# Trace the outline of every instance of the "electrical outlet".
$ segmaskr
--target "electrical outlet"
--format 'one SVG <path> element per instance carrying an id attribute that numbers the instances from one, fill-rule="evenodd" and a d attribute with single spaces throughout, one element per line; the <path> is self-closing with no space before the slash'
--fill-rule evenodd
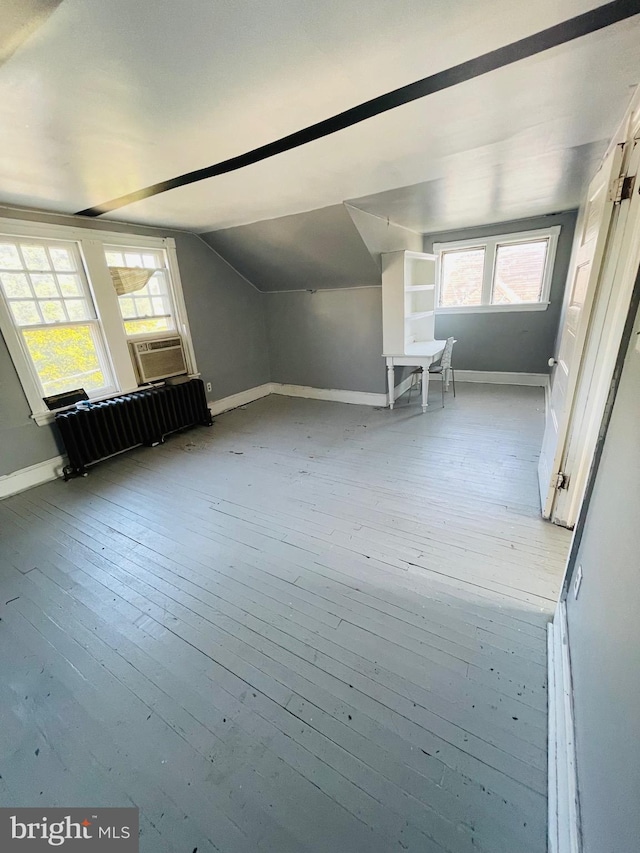
<path id="1" fill-rule="evenodd" d="M 213 383 L 209 382 L 207 383 L 206 384 L 206 389 L 208 393 L 212 392 L 212 384 Z"/>
<path id="2" fill-rule="evenodd" d="M 577 600 L 583 577 L 582 565 L 580 564 L 577 569 L 573 584 L 574 598 Z"/>

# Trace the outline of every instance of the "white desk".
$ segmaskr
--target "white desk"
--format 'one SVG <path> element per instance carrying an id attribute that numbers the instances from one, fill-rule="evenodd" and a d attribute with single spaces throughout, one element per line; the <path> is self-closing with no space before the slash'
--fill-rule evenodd
<path id="1" fill-rule="evenodd" d="M 422 411 L 425 412 L 428 405 L 429 366 L 439 359 L 447 342 L 443 340 L 435 340 L 429 342 L 415 345 L 415 351 L 407 354 L 396 355 L 390 354 L 383 354 L 387 366 L 388 388 L 389 407 L 392 411 L 394 406 L 395 396 L 394 366 L 407 366 L 420 367 L 422 371 Z"/>

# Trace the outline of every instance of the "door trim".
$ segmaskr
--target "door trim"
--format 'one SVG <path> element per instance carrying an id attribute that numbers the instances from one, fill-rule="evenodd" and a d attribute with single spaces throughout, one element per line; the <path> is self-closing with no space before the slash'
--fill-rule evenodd
<path id="1" fill-rule="evenodd" d="M 558 414 L 558 425 L 553 458 L 543 452 L 539 465 L 539 482 L 543 517 L 564 526 L 573 527 L 579 515 L 596 438 L 593 412 L 584 420 L 590 404 L 596 405 L 595 424 L 601 418 L 610 379 L 614 358 L 630 297 L 635 269 L 631 260 L 634 250 L 632 240 L 622 240 L 630 223 L 638 188 L 637 179 L 632 201 L 625 199 L 621 204 L 610 196 L 609 202 L 613 207 L 600 260 L 598 276 L 589 305 L 583 310 L 589 313 L 581 320 L 579 334 L 581 338 L 579 362 L 570 372 L 563 409 Z M 616 149 L 620 152 L 620 165 L 616 174 L 632 173 L 638 160 L 640 140 L 640 85 L 634 91 L 624 116 L 610 142 L 597 174 Z M 585 205 L 583 201 L 579 214 L 567 281 L 568 291 L 579 257 L 580 234 L 585 228 Z M 587 362 L 598 365 L 603 358 L 609 367 L 599 370 L 594 387 L 589 376 L 585 378 L 584 369 Z M 554 352 L 557 357 L 561 342 L 569 295 L 566 291 Z M 560 492 L 554 488 L 556 476 L 560 471 L 569 476 L 569 490 Z M 609 301 L 616 311 L 602 313 L 596 336 L 592 337 L 592 324 L 599 310 L 606 308 Z M 624 257 L 619 259 L 613 256 L 613 242 Z M 549 421 L 549 410 L 546 410 L 544 452 Z M 617 292 L 616 287 L 624 277 L 625 287 Z M 583 453 L 576 441 L 583 441 Z M 556 380 L 554 373 L 551 388 Z"/>
<path id="2" fill-rule="evenodd" d="M 559 601 L 553 621 L 548 624 L 548 845 L 549 853 L 581 853 L 580 815 L 576 765 L 573 701 L 566 608 L 565 601 Z"/>
<path id="3" fill-rule="evenodd" d="M 560 362 L 569 303 L 581 269 L 586 268 L 587 280 L 583 304 L 575 330 L 574 341 L 565 381 L 566 385 L 562 406 L 556 413 L 558 419 L 553 458 L 545 453 L 547 423 L 541 458 L 548 463 L 549 478 L 546 484 L 546 494 L 542 494 L 545 484 L 540 480 L 542 516 L 554 520 L 557 492 L 554 485 L 555 478 L 561 470 L 571 426 L 577 392 L 582 376 L 582 368 L 594 307 L 599 296 L 599 284 L 616 215 L 616 210 L 609 192 L 612 177 L 617 181 L 623 163 L 624 143 L 620 143 L 611 149 L 590 182 L 588 193 L 577 222 L 571 263 L 567 281 L 562 315 L 556 345 L 555 359 L 558 363 L 554 370 L 552 382 L 552 395 L 556 382 L 560 381 L 558 371 L 565 369 Z M 596 236 L 590 236 L 593 230 L 590 226 L 589 210 L 593 200 L 594 184 L 598 193 L 606 193 L 602 214 L 598 214 Z M 584 255 L 585 247 L 593 246 L 592 255 Z"/>
<path id="4" fill-rule="evenodd" d="M 561 601 L 566 600 L 584 531 L 586 518 L 592 498 L 596 478 L 600 463 L 624 364 L 631 341 L 637 313 L 640 309 L 640 259 L 639 259 L 633 288 L 619 347 L 613 374 L 610 382 L 609 391 L 588 476 L 584 494 L 570 547 L 561 593 Z"/>
<path id="5" fill-rule="evenodd" d="M 559 600 L 553 620 L 548 627 L 548 853 L 581 853 L 579 793 L 577 774 L 573 697 L 566 603 L 574 572 L 606 439 L 625 362 L 630 347 L 637 314 L 640 309 L 640 266 L 639 262 L 607 400 L 583 500 L 571 545 Z"/>
<path id="6" fill-rule="evenodd" d="M 570 528 L 575 524 L 583 498 L 602 420 L 630 305 L 632 301 L 638 264 L 640 260 L 640 199 L 636 188 L 631 198 L 623 201 L 619 204 L 602 265 L 599 290 L 593 305 L 591 324 L 583 352 L 580 375 L 575 390 L 572 413 L 560 462 L 560 469 L 569 473 L 572 479 L 569 490 L 557 495 L 554 505 L 552 519 L 556 523 Z M 640 120 L 630 138 L 624 168 L 629 175 L 640 176 Z"/>

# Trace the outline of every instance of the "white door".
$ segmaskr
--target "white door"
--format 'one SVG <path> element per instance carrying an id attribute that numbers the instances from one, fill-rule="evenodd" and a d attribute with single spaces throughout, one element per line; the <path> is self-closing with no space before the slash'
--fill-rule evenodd
<path id="1" fill-rule="evenodd" d="M 615 145 L 590 184 L 584 211 L 578 224 L 579 232 L 568 280 L 569 292 L 559 339 L 558 352 L 553 372 L 549 403 L 547 407 L 545 430 L 538 470 L 538 474 L 543 518 L 551 518 L 557 489 L 557 480 L 570 423 L 575 389 L 579 375 L 583 351 L 613 214 L 615 193 L 622 164 L 623 145 Z"/>
<path id="2" fill-rule="evenodd" d="M 634 137 L 626 148 L 623 166 L 628 184 L 625 196 L 616 207 L 603 263 L 587 341 L 584 350 L 581 373 L 575 395 L 570 426 L 561 463 L 561 469 L 570 473 L 568 488 L 558 491 L 553 509 L 553 522 L 572 528 L 576 521 L 583 496 L 609 392 L 638 267 L 637 254 L 640 243 L 640 196 L 637 191 L 638 174 L 640 161 L 640 117 Z"/>

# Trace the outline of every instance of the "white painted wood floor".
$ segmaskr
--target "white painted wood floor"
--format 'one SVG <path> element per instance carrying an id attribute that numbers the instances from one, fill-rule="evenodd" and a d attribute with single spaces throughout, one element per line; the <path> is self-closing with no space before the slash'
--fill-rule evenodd
<path id="1" fill-rule="evenodd" d="M 439 388 L 433 386 L 433 407 L 423 416 L 416 400 L 393 411 L 273 396 L 217 418 L 215 426 L 172 437 L 163 447 L 137 450 L 95 467 L 87 479 L 47 484 L 0 503 L 0 664 L 1 670 L 0 805 L 140 806 L 143 853 L 250 853 L 373 853 L 402 850 L 436 853 L 543 853 L 546 846 L 546 624 L 558 592 L 570 534 L 540 520 L 535 473 L 543 422 L 542 389 L 460 384 L 458 397 L 439 409 Z"/>

